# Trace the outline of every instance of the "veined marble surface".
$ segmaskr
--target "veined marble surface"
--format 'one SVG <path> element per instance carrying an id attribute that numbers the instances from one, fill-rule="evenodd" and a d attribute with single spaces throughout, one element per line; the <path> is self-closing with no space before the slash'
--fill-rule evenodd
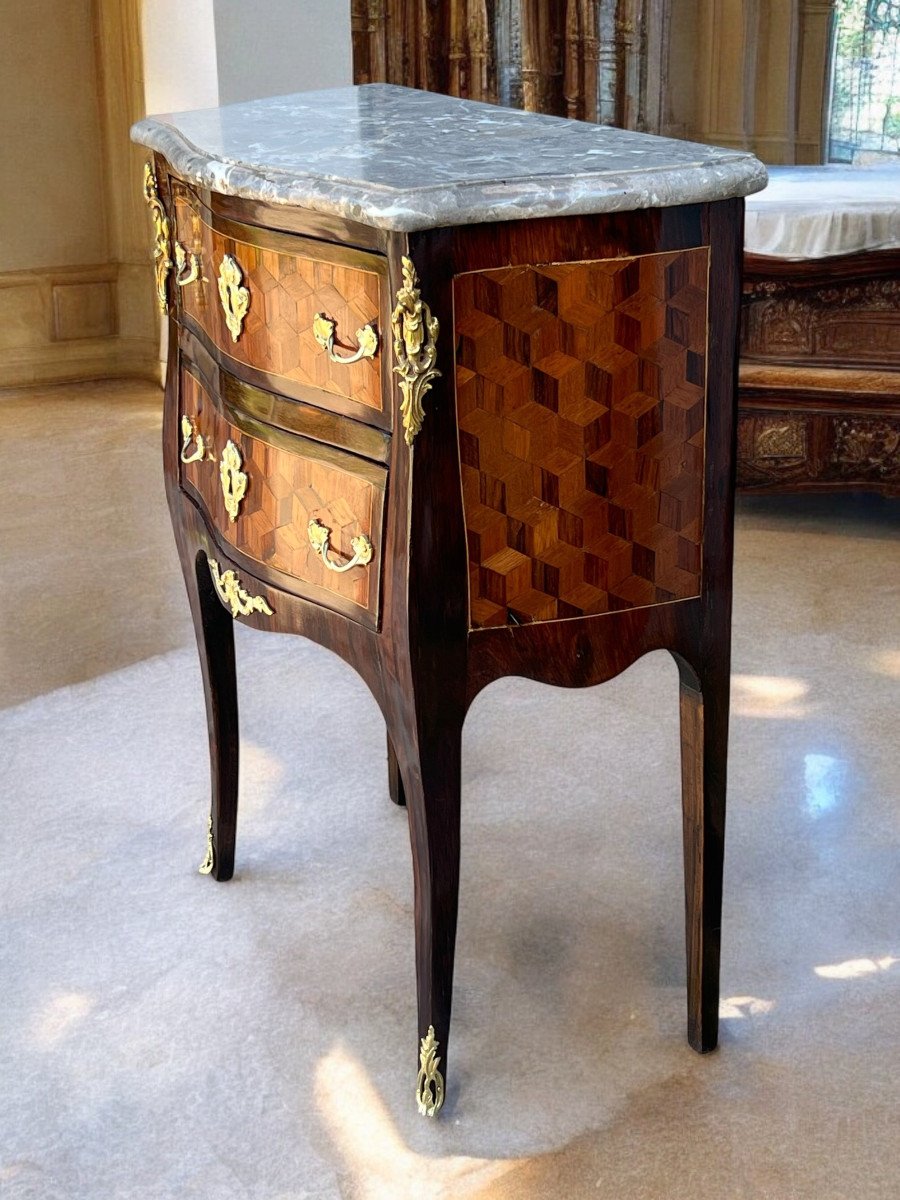
<path id="1" fill-rule="evenodd" d="M 750 154 L 531 113 L 386 84 L 371 84 L 269 98 L 212 109 L 150 117 L 133 126 L 132 139 L 161 153 L 182 177 L 215 191 L 271 203 L 301 206 L 396 231 L 532 217 L 618 211 L 702 202 L 747 195 L 766 186 L 766 169 Z"/>

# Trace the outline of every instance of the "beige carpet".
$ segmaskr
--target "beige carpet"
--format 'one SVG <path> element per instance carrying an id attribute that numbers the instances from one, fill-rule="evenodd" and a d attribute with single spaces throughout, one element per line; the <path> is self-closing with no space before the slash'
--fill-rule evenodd
<path id="1" fill-rule="evenodd" d="M 6 1199 L 270 1200 L 599 1197 L 611 1200 L 887 1200 L 900 1194 L 900 822 L 897 739 L 900 565 L 894 509 L 869 525 L 836 524 L 787 508 L 748 515 L 740 523 L 721 1051 L 700 1059 L 685 1044 L 675 665 L 653 654 L 608 686 L 581 693 L 504 680 L 480 696 L 466 724 L 462 898 L 449 1098 L 440 1120 L 426 1123 L 414 1110 L 415 1033 L 411 870 L 405 815 L 387 800 L 380 715 L 358 678 L 336 658 L 301 641 L 238 630 L 243 712 L 243 795 L 236 880 L 222 886 L 195 873 L 205 842 L 207 767 L 200 678 L 193 648 L 183 648 L 2 712 L 2 1001 L 0 1011 L 0 1194 Z"/>

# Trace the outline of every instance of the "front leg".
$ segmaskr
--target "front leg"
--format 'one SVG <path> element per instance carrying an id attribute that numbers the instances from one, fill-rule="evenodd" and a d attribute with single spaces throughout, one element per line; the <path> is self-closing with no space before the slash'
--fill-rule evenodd
<path id="1" fill-rule="evenodd" d="M 237 691 L 235 664 L 233 620 L 216 595 L 206 555 L 185 548 L 180 555 L 195 629 L 205 696 L 210 754 L 211 796 L 207 849 L 199 870 L 222 882 L 232 879 L 234 869 L 238 790 L 239 744 Z"/>
<path id="2" fill-rule="evenodd" d="M 405 791 L 413 857 L 418 1014 L 416 1098 L 420 1114 L 435 1117 L 444 1103 L 447 1074 L 447 1050 L 450 1024 L 458 905 L 460 843 L 461 722 L 440 720 L 427 732 L 403 744 L 395 740 Z"/>

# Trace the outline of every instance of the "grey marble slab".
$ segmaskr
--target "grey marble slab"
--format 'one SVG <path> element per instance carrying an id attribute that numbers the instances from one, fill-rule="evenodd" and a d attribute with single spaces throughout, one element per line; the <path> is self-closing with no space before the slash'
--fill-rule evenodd
<path id="1" fill-rule="evenodd" d="M 716 200 L 749 194 L 766 186 L 766 168 L 748 153 L 652 136 L 389 85 L 374 84 L 275 97 L 212 109 L 150 117 L 132 127 L 134 140 L 163 154 L 181 176 L 211 190 L 276 204 L 295 205 L 397 231 L 542 216 L 619 211 Z"/>

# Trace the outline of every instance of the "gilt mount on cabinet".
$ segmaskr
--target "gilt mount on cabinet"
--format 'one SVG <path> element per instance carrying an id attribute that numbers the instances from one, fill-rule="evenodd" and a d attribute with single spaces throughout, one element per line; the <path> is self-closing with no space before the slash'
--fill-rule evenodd
<path id="1" fill-rule="evenodd" d="M 680 671 L 689 1041 L 700 1052 L 716 1046 L 730 647 L 735 362 L 743 195 L 762 186 L 766 172 L 751 156 L 385 86 L 326 91 L 145 120 L 133 135 L 154 152 L 151 242 L 170 315 L 164 441 L 167 494 L 200 652 L 209 721 L 212 797 L 204 872 L 225 881 L 234 873 L 239 743 L 232 621 L 308 637 L 346 658 L 369 685 L 387 721 L 390 796 L 406 808 L 414 863 L 418 1017 L 405 1068 L 420 1113 L 435 1117 L 445 1102 L 459 877 L 462 726 L 472 700 L 492 680 L 511 673 L 567 687 L 610 680 L 648 650 L 669 649 Z M 358 1008 L 343 1033 L 362 1037 Z M 603 756 L 600 735 L 583 760 Z"/>

